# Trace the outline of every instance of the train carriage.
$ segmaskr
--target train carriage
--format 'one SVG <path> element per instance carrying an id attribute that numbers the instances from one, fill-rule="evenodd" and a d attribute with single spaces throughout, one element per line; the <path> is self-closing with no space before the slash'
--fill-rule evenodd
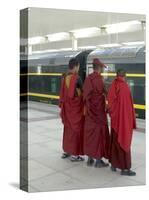
<path id="1" fill-rule="evenodd" d="M 133 97 L 134 101 L 134 105 L 136 112 L 136 117 L 144 119 L 145 117 L 145 46 L 136 46 L 130 47 L 122 46 L 124 47 L 106 48 L 93 50 L 79 51 L 68 51 L 45 53 L 37 54 L 29 56 L 27 60 L 22 58 L 21 61 L 21 68 L 20 72 L 21 74 L 20 78 L 21 84 L 21 98 L 29 98 L 29 100 L 38 101 L 47 103 L 58 104 L 60 86 L 62 74 L 66 72 L 68 68 L 68 64 L 69 60 L 73 57 L 78 58 L 80 65 L 80 69 L 79 73 L 83 81 L 85 78 L 85 76 L 92 72 L 92 62 L 93 58 L 99 58 L 108 66 L 105 70 L 103 74 L 107 88 L 108 88 L 115 76 L 115 72 L 118 68 L 122 68 L 126 70 L 127 74 L 127 80 L 132 92 Z"/>
<path id="2" fill-rule="evenodd" d="M 47 53 L 35 54 L 29 56 L 28 59 L 29 60 L 21 59 L 21 97 L 23 98 L 27 95 L 29 99 L 30 100 L 43 102 L 56 104 L 58 103 L 60 88 L 61 78 L 63 74 L 67 72 L 69 60 L 74 57 L 78 59 L 80 66 L 79 75 L 81 76 L 82 80 L 84 80 L 86 75 L 86 63 L 87 57 L 91 50 L 88 50 L 84 51 L 64 51 Z M 24 83 L 28 82 L 28 88 L 26 92 L 24 86 L 23 88 Z"/>
<path id="3" fill-rule="evenodd" d="M 104 77 L 107 88 L 108 88 L 115 76 L 115 73 L 117 69 L 122 68 L 126 70 L 127 74 L 127 81 L 130 87 L 133 97 L 134 101 L 134 105 L 136 112 L 136 117 L 144 119 L 145 117 L 145 47 L 143 46 L 131 46 L 125 47 L 127 46 L 123 46 L 121 47 L 109 48 L 101 49 L 97 49 L 91 52 L 88 57 L 87 60 L 87 66 L 86 73 L 89 74 L 92 70 L 92 62 L 93 58 L 100 58 L 107 66 L 107 67 L 102 75 Z"/>

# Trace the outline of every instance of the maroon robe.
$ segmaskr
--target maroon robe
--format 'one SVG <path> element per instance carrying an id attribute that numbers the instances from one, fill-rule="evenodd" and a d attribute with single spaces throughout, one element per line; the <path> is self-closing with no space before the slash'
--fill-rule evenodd
<path id="1" fill-rule="evenodd" d="M 107 117 L 105 109 L 105 93 L 103 80 L 101 75 L 97 72 L 93 72 L 93 73 L 89 75 L 86 79 L 84 83 L 83 90 L 83 96 L 85 107 L 85 115 L 84 136 L 84 154 L 93 158 L 98 159 L 102 158 L 103 157 L 108 158 L 109 140 L 109 132 L 107 120 Z"/>
<path id="2" fill-rule="evenodd" d="M 123 169 L 130 169 L 131 167 L 131 154 L 130 150 L 132 138 L 133 128 L 136 128 L 136 123 L 135 114 L 133 106 L 133 102 L 130 90 L 127 83 L 126 83 L 122 77 L 117 77 L 113 82 L 109 90 L 107 100 L 108 98 L 109 112 L 111 119 L 111 134 L 110 155 L 110 161 L 113 167 Z"/>
<path id="3" fill-rule="evenodd" d="M 77 74 L 69 74 L 65 75 L 62 81 L 61 87 L 60 98 L 60 104 L 61 112 L 60 114 L 64 125 L 63 140 L 63 151 L 72 155 L 83 155 L 83 125 L 84 121 L 83 110 L 83 100 L 80 87 L 78 89 L 76 84 L 79 77 Z"/>

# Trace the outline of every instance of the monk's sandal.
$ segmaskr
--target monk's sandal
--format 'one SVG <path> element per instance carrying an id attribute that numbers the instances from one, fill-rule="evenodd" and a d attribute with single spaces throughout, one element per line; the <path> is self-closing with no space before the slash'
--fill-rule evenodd
<path id="1" fill-rule="evenodd" d="M 108 167 L 109 165 L 110 164 L 106 163 L 102 160 L 96 160 L 95 167 L 97 168 Z"/>
<path id="2" fill-rule="evenodd" d="M 90 157 L 88 157 L 87 164 L 87 166 L 92 166 L 94 163 L 94 159 Z"/>
<path id="3" fill-rule="evenodd" d="M 115 167 L 111 166 L 111 171 L 116 172 L 117 170 Z"/>
<path id="4" fill-rule="evenodd" d="M 136 174 L 137 173 L 131 170 L 122 170 L 121 173 L 121 175 L 128 176 L 135 176 Z"/>
<path id="5" fill-rule="evenodd" d="M 70 159 L 73 163 L 74 162 L 84 161 L 84 158 L 80 156 L 71 156 Z"/>
<path id="6" fill-rule="evenodd" d="M 63 153 L 61 157 L 63 159 L 70 157 L 70 154 L 66 153 Z"/>

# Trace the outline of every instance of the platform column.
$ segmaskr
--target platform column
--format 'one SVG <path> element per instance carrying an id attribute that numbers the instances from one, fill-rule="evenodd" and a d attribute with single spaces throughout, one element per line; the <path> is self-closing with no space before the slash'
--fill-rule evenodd
<path id="1" fill-rule="evenodd" d="M 70 35 L 72 42 L 72 50 L 78 50 L 78 42 L 73 33 L 70 33 Z"/>

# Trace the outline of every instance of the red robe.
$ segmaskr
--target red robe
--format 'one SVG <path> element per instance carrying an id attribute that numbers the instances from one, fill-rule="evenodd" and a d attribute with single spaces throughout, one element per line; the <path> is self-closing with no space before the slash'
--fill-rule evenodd
<path id="1" fill-rule="evenodd" d="M 83 96 L 85 107 L 85 115 L 84 136 L 84 154 L 93 158 L 99 159 L 103 157 L 108 158 L 109 140 L 109 132 L 107 120 L 107 116 L 105 110 L 105 97 L 104 93 L 105 93 L 104 89 L 104 85 L 102 77 L 99 73 L 95 72 L 91 73 L 86 79 L 84 83 L 83 90 Z"/>
<path id="2" fill-rule="evenodd" d="M 79 88 L 76 88 L 76 83 L 79 77 L 77 74 L 67 74 L 63 79 L 62 81 L 60 95 L 60 105 L 61 111 L 60 115 L 62 119 L 63 125 L 64 123 L 63 142 L 63 148 L 64 152 L 66 152 L 72 155 L 83 155 L 83 124 L 84 120 L 83 111 L 83 101 L 81 91 Z"/>
<path id="3" fill-rule="evenodd" d="M 130 90 L 127 83 L 120 77 L 117 77 L 113 82 L 109 90 L 107 99 L 108 99 L 109 112 L 111 119 L 111 134 L 110 155 L 110 160 L 112 165 L 117 168 L 124 169 L 130 169 L 131 167 L 131 155 L 130 150 L 132 138 L 133 128 L 136 128 L 136 123 L 135 114 L 133 106 L 133 102 Z"/>

